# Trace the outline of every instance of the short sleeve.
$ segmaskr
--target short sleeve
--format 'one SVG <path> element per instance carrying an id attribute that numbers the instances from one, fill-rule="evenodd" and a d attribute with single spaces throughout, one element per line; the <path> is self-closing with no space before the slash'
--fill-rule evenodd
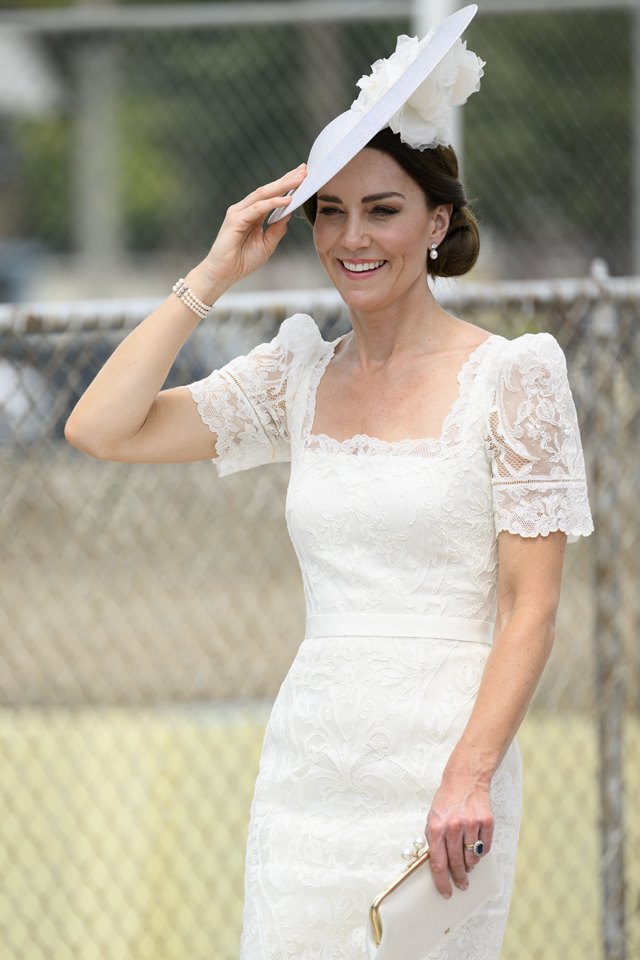
<path id="1" fill-rule="evenodd" d="M 493 503 L 496 532 L 507 531 L 528 538 L 563 530 L 571 541 L 591 533 L 593 526 L 588 500 L 584 460 L 575 406 L 568 381 L 565 357 L 558 343 L 549 333 L 528 334 L 506 343 L 497 360 L 497 366 L 486 423 L 486 438 L 491 459 Z"/>
<path id="2" fill-rule="evenodd" d="M 303 351 L 295 349 L 311 342 L 322 342 L 319 330 L 311 318 L 303 315 L 294 315 L 283 322 L 277 335 L 269 342 L 258 345 L 246 355 L 237 357 L 205 378 L 188 386 L 202 420 L 216 436 L 216 457 L 212 460 L 220 477 L 265 464 L 290 460 L 290 437 L 287 398 L 291 396 L 291 382 L 296 370 L 296 359 Z"/>

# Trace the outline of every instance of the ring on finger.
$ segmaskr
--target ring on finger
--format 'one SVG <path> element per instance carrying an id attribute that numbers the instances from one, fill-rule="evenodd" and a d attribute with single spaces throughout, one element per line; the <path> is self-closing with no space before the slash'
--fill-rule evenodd
<path id="1" fill-rule="evenodd" d="M 483 855 L 484 851 L 484 844 L 482 840 L 477 840 L 472 843 L 464 844 L 464 849 L 471 852 L 479 857 Z"/>

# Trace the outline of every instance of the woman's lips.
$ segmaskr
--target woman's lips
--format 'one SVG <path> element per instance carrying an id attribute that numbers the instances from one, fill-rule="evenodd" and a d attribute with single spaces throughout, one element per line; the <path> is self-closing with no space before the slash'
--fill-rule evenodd
<path id="1" fill-rule="evenodd" d="M 343 261 L 338 258 L 338 262 L 342 272 L 352 279 L 360 280 L 372 276 L 377 273 L 380 269 L 386 265 L 387 261 L 375 259 L 373 260 L 355 260 Z M 359 269 L 356 270 L 348 268 L 345 263 L 352 265 L 358 265 Z"/>

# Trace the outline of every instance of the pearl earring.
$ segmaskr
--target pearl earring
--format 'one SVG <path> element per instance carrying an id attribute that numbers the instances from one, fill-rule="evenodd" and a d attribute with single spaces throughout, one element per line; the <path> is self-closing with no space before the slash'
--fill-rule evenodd
<path id="1" fill-rule="evenodd" d="M 429 256 L 432 260 L 436 260 L 438 257 L 438 253 L 437 244 L 432 242 L 430 251 Z"/>

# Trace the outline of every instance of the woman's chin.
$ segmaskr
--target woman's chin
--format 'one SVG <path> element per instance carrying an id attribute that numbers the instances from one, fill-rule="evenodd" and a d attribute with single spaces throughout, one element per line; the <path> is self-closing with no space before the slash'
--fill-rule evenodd
<path id="1" fill-rule="evenodd" d="M 341 296 L 345 304 L 350 311 L 361 314 L 376 313 L 389 307 L 389 304 L 385 301 L 378 299 L 350 294 L 341 291 Z"/>
<path id="2" fill-rule="evenodd" d="M 361 310 L 377 310 L 389 306 L 392 299 L 389 295 L 389 291 L 375 290 L 348 284 L 336 285 L 337 290 L 345 304 L 350 308 Z"/>
<path id="3" fill-rule="evenodd" d="M 352 280 L 341 275 L 327 273 L 341 298 L 348 308 L 364 312 L 377 312 L 381 310 L 393 310 L 401 305 L 406 309 L 413 305 L 420 306 L 425 298 L 429 298 L 429 292 L 426 271 L 416 271 L 416 275 L 407 279 L 388 276 L 385 283 L 382 275 L 360 280 Z"/>

